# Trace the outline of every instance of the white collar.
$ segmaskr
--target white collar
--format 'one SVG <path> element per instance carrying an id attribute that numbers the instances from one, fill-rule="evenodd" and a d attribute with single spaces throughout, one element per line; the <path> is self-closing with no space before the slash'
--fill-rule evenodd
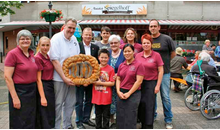
<path id="1" fill-rule="evenodd" d="M 67 39 L 64 34 L 64 30 L 63 29 L 62 34 L 63 38 L 67 41 L 71 42 L 73 40 L 72 37 L 72 35 L 69 41 L 68 39 Z"/>
<path id="2" fill-rule="evenodd" d="M 87 46 L 83 40 L 83 45 L 89 47 L 91 47 L 91 41 L 89 45 L 88 44 Z"/>

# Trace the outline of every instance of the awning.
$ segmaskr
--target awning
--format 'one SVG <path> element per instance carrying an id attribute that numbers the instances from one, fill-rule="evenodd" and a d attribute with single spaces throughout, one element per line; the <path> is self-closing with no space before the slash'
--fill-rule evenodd
<path id="1" fill-rule="evenodd" d="M 136 29 L 144 30 L 149 28 L 148 27 L 150 20 L 135 20 L 118 19 L 114 20 L 79 20 L 77 21 L 82 28 L 86 27 L 90 27 L 94 29 L 95 30 L 100 30 L 103 25 L 111 27 L 111 29 L 121 30 L 125 30 L 128 27 L 133 27 Z M 207 21 L 197 20 L 158 20 L 160 24 L 165 26 L 162 26 L 162 30 L 164 27 L 168 29 L 175 30 L 217 30 L 220 26 L 220 19 L 219 21 L 205 20 Z M 46 22 L 42 20 L 43 21 L 14 21 L 6 23 L 0 23 L 0 31 L 7 31 L 19 28 L 26 27 L 45 30 L 43 29 L 49 29 L 49 22 Z M 56 22 L 52 22 L 52 29 L 60 29 L 64 23 L 66 21 L 54 21 Z"/>
<path id="2" fill-rule="evenodd" d="M 43 21 L 11 21 L 13 22 L 4 23 L 0 24 L 0 31 L 7 31 L 19 28 L 26 27 L 33 27 L 31 28 L 35 27 L 39 29 L 49 29 L 49 22 Z M 66 21 L 54 21 L 56 22 L 52 22 L 52 29 L 60 29 L 64 23 Z"/>
<path id="3" fill-rule="evenodd" d="M 122 24 L 127 25 L 149 25 L 150 20 L 83 20 L 79 22 L 80 25 L 84 25 L 87 24 L 85 25 L 97 24 L 104 25 L 117 24 L 124 25 Z M 194 20 L 158 20 L 161 26 L 162 25 L 212 25 L 210 26 L 214 25 L 217 26 L 219 25 L 220 27 L 220 21 L 216 21 L 208 20 L 210 21 Z"/>

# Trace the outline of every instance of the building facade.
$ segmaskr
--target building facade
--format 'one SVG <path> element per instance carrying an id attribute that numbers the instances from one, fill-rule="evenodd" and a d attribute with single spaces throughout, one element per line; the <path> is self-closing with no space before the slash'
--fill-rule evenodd
<path id="1" fill-rule="evenodd" d="M 110 27 L 113 34 L 119 34 L 122 38 L 125 30 L 129 27 L 133 27 L 137 32 L 140 40 L 141 35 L 149 32 L 148 28 L 150 19 L 158 19 L 161 25 L 161 32 L 170 35 L 178 46 L 180 46 L 186 49 L 191 49 L 200 50 L 206 39 L 210 39 L 212 44 L 216 44 L 220 38 L 220 14 L 219 10 L 220 5 L 220 1 L 99 1 L 59 1 L 54 1 L 52 9 L 62 10 L 64 18 L 72 17 L 76 18 L 81 28 L 90 27 L 95 31 L 100 31 L 102 26 L 106 26 Z M 35 48 L 40 37 L 44 35 L 49 36 L 49 23 L 41 19 L 40 18 L 39 13 L 43 10 L 48 8 L 48 2 L 39 1 L 35 2 L 23 2 L 23 7 L 20 9 L 13 8 L 17 14 L 0 17 L 1 20 L 0 25 L 0 39 L 1 51 L 5 54 L 10 50 L 16 46 L 15 38 L 18 31 L 22 29 L 27 29 L 31 31 L 34 37 L 32 41 L 32 48 Z M 52 23 L 52 30 L 54 34 L 60 31 L 60 29 L 64 23 L 64 21 L 57 21 Z"/>

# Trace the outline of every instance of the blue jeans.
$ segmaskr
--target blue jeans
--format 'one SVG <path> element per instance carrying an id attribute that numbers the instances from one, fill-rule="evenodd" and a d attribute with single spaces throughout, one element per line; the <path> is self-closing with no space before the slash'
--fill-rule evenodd
<path id="1" fill-rule="evenodd" d="M 171 106 L 171 102 L 169 94 L 170 94 L 170 73 L 166 73 L 168 74 L 164 74 L 163 77 L 160 89 L 161 99 L 162 99 L 163 109 L 165 117 L 164 121 L 167 123 L 171 123 L 172 121 L 173 113 L 172 115 Z M 155 108 L 155 113 L 154 118 L 156 118 L 157 114 L 156 109 L 157 111 L 157 93 L 155 97 L 156 98 L 155 101 L 156 99 Z"/>
<path id="2" fill-rule="evenodd" d="M 76 124 L 82 123 L 83 122 L 87 122 L 90 118 L 90 116 L 92 108 L 92 102 L 91 104 L 92 96 L 92 85 L 88 85 L 90 86 L 84 87 L 85 86 L 76 87 L 76 103 L 75 107 L 76 113 L 76 121 L 75 119 Z"/>

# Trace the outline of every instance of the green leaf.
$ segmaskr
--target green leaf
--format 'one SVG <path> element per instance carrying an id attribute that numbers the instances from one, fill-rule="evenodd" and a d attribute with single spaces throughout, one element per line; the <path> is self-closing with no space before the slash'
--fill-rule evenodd
<path id="1" fill-rule="evenodd" d="M 1 16 L 5 16 L 9 13 L 10 14 L 15 14 L 15 11 L 14 11 L 10 8 L 13 7 L 20 9 L 21 5 L 22 6 L 24 5 L 18 1 L 0 1 L 0 14 Z"/>

